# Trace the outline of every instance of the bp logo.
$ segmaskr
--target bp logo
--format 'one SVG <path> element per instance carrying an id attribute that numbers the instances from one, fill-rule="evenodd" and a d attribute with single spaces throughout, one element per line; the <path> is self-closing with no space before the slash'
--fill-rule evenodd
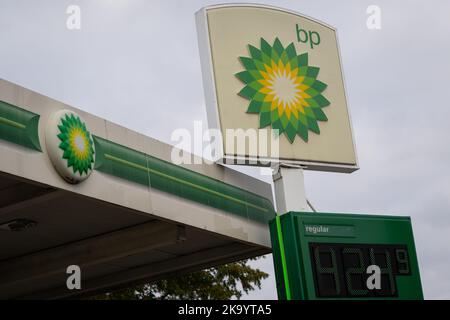
<path id="1" fill-rule="evenodd" d="M 259 114 L 260 129 L 270 125 L 274 129 L 278 129 L 279 134 L 284 133 L 290 142 L 293 143 L 297 134 L 307 143 L 309 130 L 320 135 L 318 121 L 328 121 L 322 109 L 331 103 L 322 94 L 327 85 L 317 79 L 319 68 L 308 65 L 308 53 L 297 55 L 293 42 L 285 48 L 277 37 L 272 46 L 261 37 L 261 44 L 259 49 L 251 45 L 247 46 L 251 57 L 239 57 L 245 70 L 234 75 L 246 85 L 238 94 L 250 101 L 247 112 Z"/>
<path id="2" fill-rule="evenodd" d="M 93 167 L 95 150 L 92 137 L 90 133 L 87 129 L 85 123 L 79 115 L 74 112 L 67 110 L 62 110 L 55 113 L 50 119 L 47 127 L 46 138 L 47 149 L 52 162 L 59 174 L 71 183 L 77 183 L 82 181 L 90 175 Z"/>

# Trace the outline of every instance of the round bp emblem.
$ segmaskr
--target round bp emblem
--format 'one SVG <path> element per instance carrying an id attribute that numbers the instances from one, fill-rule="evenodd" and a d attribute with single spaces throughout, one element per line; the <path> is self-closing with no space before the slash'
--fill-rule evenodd
<path id="1" fill-rule="evenodd" d="M 71 183 L 78 183 L 86 179 L 91 173 L 93 168 L 95 149 L 92 137 L 90 133 L 87 129 L 85 123 L 79 115 L 72 111 L 68 110 L 60 110 L 51 116 L 47 125 L 46 134 L 46 143 L 49 156 L 54 166 L 60 175 L 67 181 Z"/>
<path id="2" fill-rule="evenodd" d="M 330 104 L 323 94 L 328 85 L 317 79 L 320 68 L 308 65 L 308 52 L 298 55 L 293 42 L 285 47 L 277 37 L 272 46 L 262 37 L 260 49 L 249 44 L 250 57 L 239 57 L 245 70 L 234 75 L 246 85 L 238 94 L 249 101 L 247 113 L 259 114 L 260 129 L 269 126 L 278 130 L 280 134 L 284 133 L 291 144 L 298 135 L 307 143 L 309 131 L 320 134 L 318 122 L 329 120 L 322 109 Z"/>

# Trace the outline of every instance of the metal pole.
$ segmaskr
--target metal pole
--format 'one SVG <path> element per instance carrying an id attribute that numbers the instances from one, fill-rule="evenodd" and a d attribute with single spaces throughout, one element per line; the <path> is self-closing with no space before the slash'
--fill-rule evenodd
<path id="1" fill-rule="evenodd" d="M 311 211 L 306 197 L 304 180 L 303 167 L 281 163 L 274 165 L 273 176 L 276 206 L 278 215 L 281 215 L 293 211 L 300 212 Z"/>

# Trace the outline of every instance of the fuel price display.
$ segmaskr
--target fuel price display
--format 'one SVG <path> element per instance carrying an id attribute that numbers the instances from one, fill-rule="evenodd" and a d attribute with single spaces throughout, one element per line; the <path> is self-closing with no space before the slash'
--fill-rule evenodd
<path id="1" fill-rule="evenodd" d="M 344 214 L 312 213 L 302 213 L 292 212 L 275 218 L 270 224 L 279 299 L 423 299 L 423 295 L 410 218 L 406 217 Z"/>

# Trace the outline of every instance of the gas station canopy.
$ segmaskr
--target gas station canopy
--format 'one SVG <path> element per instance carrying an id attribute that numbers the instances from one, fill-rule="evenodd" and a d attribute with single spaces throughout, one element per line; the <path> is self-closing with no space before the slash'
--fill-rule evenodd
<path id="1" fill-rule="evenodd" d="M 169 160 L 173 147 L 4 80 L 0 81 L 0 298 L 63 298 L 128 286 L 165 277 L 272 252 L 267 222 L 275 217 L 271 188 L 269 184 L 216 164 L 175 165 Z M 68 290 L 66 286 L 68 265 L 79 265 L 82 271 L 82 290 Z"/>

